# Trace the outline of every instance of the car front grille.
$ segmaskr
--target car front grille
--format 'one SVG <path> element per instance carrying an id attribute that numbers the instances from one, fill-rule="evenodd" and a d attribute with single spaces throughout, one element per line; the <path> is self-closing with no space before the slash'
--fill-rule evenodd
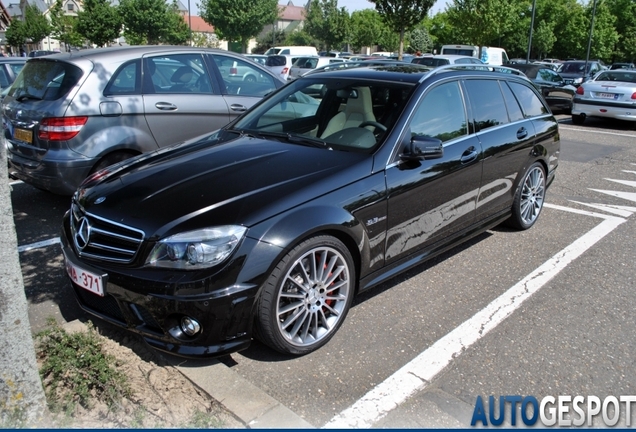
<path id="1" fill-rule="evenodd" d="M 124 264 L 132 262 L 141 246 L 144 236 L 144 232 L 85 212 L 74 202 L 71 208 L 71 217 L 70 221 L 73 245 L 76 251 L 80 257 Z"/>

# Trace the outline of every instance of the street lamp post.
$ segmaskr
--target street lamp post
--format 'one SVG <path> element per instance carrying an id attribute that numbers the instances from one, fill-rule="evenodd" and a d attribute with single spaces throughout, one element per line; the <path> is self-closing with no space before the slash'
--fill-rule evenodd
<path id="1" fill-rule="evenodd" d="M 189 29 L 189 43 L 191 47 L 193 45 L 192 40 L 192 34 L 191 15 L 190 0 L 188 0 L 188 17 L 189 23 L 188 21 Z"/>
<path id="2" fill-rule="evenodd" d="M 585 74 L 587 74 L 587 68 L 589 60 L 593 33 L 595 15 L 596 7 L 597 2 L 594 0 L 593 5 L 593 9 L 589 34 L 587 51 L 585 64 L 584 73 Z"/>
<path id="3" fill-rule="evenodd" d="M 529 33 L 529 39 L 527 52 L 526 63 L 530 63 L 530 55 L 532 43 L 533 31 L 535 17 L 536 1 L 537 0 L 533 0 L 532 6 L 531 23 Z"/>

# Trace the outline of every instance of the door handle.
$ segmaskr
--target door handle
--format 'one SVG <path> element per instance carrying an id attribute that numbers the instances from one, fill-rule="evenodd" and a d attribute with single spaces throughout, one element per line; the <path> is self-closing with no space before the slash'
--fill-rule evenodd
<path id="1" fill-rule="evenodd" d="M 465 164 L 471 162 L 477 158 L 478 154 L 474 146 L 471 146 L 463 153 L 460 159 L 461 163 Z"/>
<path id="2" fill-rule="evenodd" d="M 177 110 L 178 107 L 175 105 L 171 103 L 165 102 L 157 102 L 155 105 L 156 108 L 160 110 L 164 110 L 169 111 Z"/>
<path id="3" fill-rule="evenodd" d="M 528 136 L 528 132 L 526 128 L 524 126 L 517 131 L 517 135 L 516 135 L 518 139 L 522 139 Z"/>
<path id="4" fill-rule="evenodd" d="M 247 107 L 243 106 L 245 105 L 237 104 L 231 104 L 230 107 L 233 111 L 239 112 L 243 112 L 247 110 Z"/>

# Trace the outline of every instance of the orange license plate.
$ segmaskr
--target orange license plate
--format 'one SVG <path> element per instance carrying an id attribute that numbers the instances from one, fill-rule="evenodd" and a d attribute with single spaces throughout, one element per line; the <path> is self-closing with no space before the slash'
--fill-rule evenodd
<path id="1" fill-rule="evenodd" d="M 30 144 L 32 143 L 32 132 L 31 130 L 16 128 L 14 131 L 14 138 L 26 142 Z"/>

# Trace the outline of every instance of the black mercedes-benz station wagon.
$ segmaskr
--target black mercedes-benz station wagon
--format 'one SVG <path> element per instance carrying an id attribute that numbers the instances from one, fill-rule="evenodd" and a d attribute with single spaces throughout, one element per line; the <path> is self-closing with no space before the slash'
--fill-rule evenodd
<path id="1" fill-rule="evenodd" d="M 510 69 L 445 66 L 430 71 L 411 66 L 388 65 L 337 70 L 307 75 L 274 92 L 229 125 L 204 136 L 123 161 L 92 174 L 77 190 L 64 220 L 62 241 L 66 267 L 81 306 L 88 312 L 142 335 L 152 347 L 186 357 L 218 356 L 247 348 L 254 336 L 281 353 L 306 354 L 326 344 L 343 323 L 354 296 L 503 222 L 522 230 L 535 225 L 557 167 L 560 146 L 558 124 L 530 80 Z"/>

